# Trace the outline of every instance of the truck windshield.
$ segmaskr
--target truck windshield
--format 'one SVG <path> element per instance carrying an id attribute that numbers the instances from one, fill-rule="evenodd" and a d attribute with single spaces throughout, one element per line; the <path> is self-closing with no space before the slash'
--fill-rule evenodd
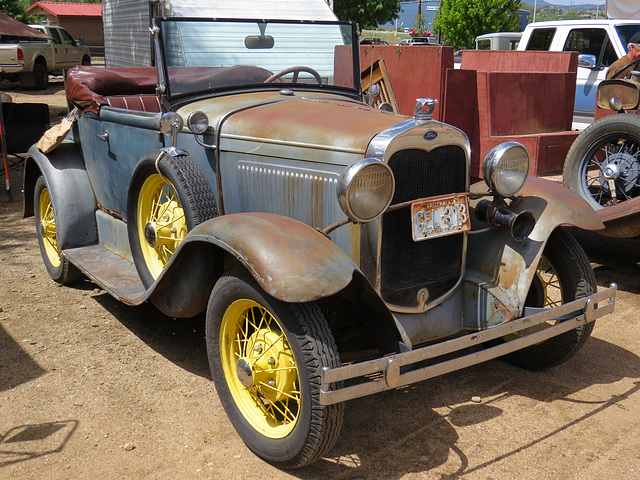
<path id="1" fill-rule="evenodd" d="M 360 75 L 353 69 L 357 62 L 358 50 L 352 48 L 356 32 L 353 24 L 345 22 L 255 21 L 166 18 L 159 21 L 161 53 L 169 97 L 177 97 L 238 88 L 273 85 L 274 88 L 282 88 L 284 83 L 288 88 L 332 88 L 347 89 L 357 94 L 359 87 L 353 80 Z"/>

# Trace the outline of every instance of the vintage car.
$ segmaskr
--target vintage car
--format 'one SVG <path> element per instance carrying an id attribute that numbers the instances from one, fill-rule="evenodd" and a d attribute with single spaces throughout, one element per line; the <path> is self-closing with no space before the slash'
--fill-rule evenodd
<path id="1" fill-rule="evenodd" d="M 362 101 L 357 33 L 354 24 L 336 21 L 219 20 L 169 17 L 157 19 L 152 29 L 157 67 L 114 69 L 78 66 L 67 73 L 67 98 L 80 112 L 67 139 L 47 155 L 32 147 L 24 165 L 25 216 L 34 215 L 43 260 L 52 280 L 67 284 L 86 276 L 128 306 L 150 302 L 167 315 L 183 319 L 205 313 L 207 347 L 212 376 L 222 405 L 242 440 L 260 457 L 284 469 L 305 466 L 329 452 L 339 433 L 347 400 L 403 386 L 500 356 L 527 369 L 546 369 L 567 360 L 586 343 L 596 319 L 614 310 L 616 286 L 597 292 L 594 274 L 581 247 L 560 225 L 597 229 L 603 225 L 584 199 L 560 185 L 527 176 L 530 160 L 526 149 L 514 141 L 497 146 L 483 161 L 485 183 L 469 187 L 470 143 L 461 130 L 431 119 L 436 100 L 418 99 L 413 117 L 378 110 Z"/>
<path id="2" fill-rule="evenodd" d="M 598 87 L 596 98 L 595 115 L 596 121 L 582 132 L 573 143 L 566 157 L 563 172 L 563 181 L 566 186 L 581 195 L 596 210 L 606 227 L 601 233 L 608 236 L 628 238 L 640 236 L 640 115 L 640 73 L 634 73 L 630 79 L 616 78 L 630 66 L 638 66 L 640 60 L 636 60 L 621 69 L 610 79 L 602 81 Z"/>

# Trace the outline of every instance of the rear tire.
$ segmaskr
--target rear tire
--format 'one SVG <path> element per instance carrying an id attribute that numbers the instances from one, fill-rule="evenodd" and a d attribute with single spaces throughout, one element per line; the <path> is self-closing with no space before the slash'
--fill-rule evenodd
<path id="1" fill-rule="evenodd" d="M 48 86 L 48 73 L 47 69 L 46 64 L 42 63 L 43 62 L 39 62 L 34 65 L 34 70 L 33 72 L 35 89 L 41 90 L 45 90 Z"/>
<path id="2" fill-rule="evenodd" d="M 597 288 L 594 274 L 586 255 L 576 240 L 563 229 L 558 228 L 551 234 L 544 251 L 526 301 L 526 306 L 543 307 L 554 307 L 595 293 Z M 535 345 L 514 352 L 503 357 L 508 362 L 528 370 L 544 370 L 560 364 L 572 357 L 584 344 L 594 328 L 594 321 Z"/>
<path id="3" fill-rule="evenodd" d="M 84 276 L 82 272 L 65 257 L 60 252 L 57 239 L 55 213 L 49 191 L 44 179 L 41 175 L 36 182 L 34 196 L 34 212 L 37 236 L 38 242 L 43 260 L 48 273 L 55 282 L 62 284 L 68 284 L 77 281 Z"/>

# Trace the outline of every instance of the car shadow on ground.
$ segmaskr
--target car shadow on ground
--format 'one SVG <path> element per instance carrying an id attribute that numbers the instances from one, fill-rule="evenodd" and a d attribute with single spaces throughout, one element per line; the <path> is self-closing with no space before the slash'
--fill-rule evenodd
<path id="1" fill-rule="evenodd" d="M 178 319 L 166 316 L 148 302 L 138 307 L 129 307 L 119 302 L 106 293 L 101 293 L 93 296 L 96 301 L 135 335 L 152 349 L 178 366 L 189 372 L 211 380 L 207 357 L 205 339 L 205 322 L 204 315 L 186 319 Z"/>
<path id="2" fill-rule="evenodd" d="M 454 479 L 497 463 L 546 440 L 623 401 L 640 387 L 636 385 L 625 393 L 586 400 L 578 392 L 599 384 L 612 384 L 623 379 L 640 379 L 640 358 L 633 353 L 601 339 L 591 338 L 582 350 L 565 364 L 543 372 L 530 372 L 519 369 L 499 360 L 495 360 L 407 387 L 352 401 L 347 403 L 344 424 L 338 441 L 327 457 L 307 468 L 290 472 L 301 479 L 332 478 L 401 478 L 410 472 L 424 472 L 457 462 L 457 471 L 442 475 L 443 479 Z M 545 433 L 520 444 L 481 464 L 472 464 L 460 446 L 458 430 L 487 422 L 504 414 L 500 404 L 512 397 L 522 397 L 545 403 L 559 400 L 584 405 L 588 411 L 561 425 L 552 425 Z M 152 306 L 127 307 L 103 292 L 92 297 L 134 334 L 156 352 L 186 371 L 210 380 L 206 351 L 203 315 L 190 319 L 176 319 L 163 315 Z"/>
<path id="3" fill-rule="evenodd" d="M 598 384 L 610 384 L 626 378 L 640 379 L 640 358 L 635 354 L 603 340 L 591 338 L 582 351 L 565 364 L 544 372 L 528 372 L 496 360 L 411 386 L 347 403 L 342 434 L 329 456 L 308 469 L 293 473 L 301 479 L 330 478 L 374 478 L 399 479 L 410 473 L 419 473 L 442 468 L 441 479 L 455 479 L 486 468 L 538 445 L 600 413 L 619 404 L 640 389 L 638 381 L 624 393 L 585 400 L 578 392 Z M 579 414 L 562 424 L 555 422 L 542 429 L 545 433 L 524 435 L 529 440 L 516 444 L 504 442 L 504 430 L 496 429 L 495 425 L 488 427 L 483 441 L 506 445 L 498 455 L 479 463 L 473 463 L 458 444 L 460 430 L 487 422 L 505 414 L 500 406 L 512 397 L 522 397 L 545 403 L 557 401 L 580 404 Z M 544 408 L 531 414 L 544 416 Z M 540 418 L 540 423 L 548 422 L 548 418 Z M 615 362 L 604 361 L 614 358 Z"/>

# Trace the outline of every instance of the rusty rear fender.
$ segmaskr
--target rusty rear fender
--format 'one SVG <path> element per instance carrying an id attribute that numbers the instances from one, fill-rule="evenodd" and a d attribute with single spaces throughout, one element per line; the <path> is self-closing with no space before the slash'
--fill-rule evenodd
<path id="1" fill-rule="evenodd" d="M 24 200 L 23 213 L 24 218 L 34 215 L 34 209 L 33 200 L 36 181 L 40 175 L 44 177 L 51 199 L 55 214 L 57 240 L 61 249 L 65 249 L 93 244 L 97 242 L 98 237 L 95 216 L 97 205 L 93 190 L 80 153 L 73 142 L 65 142 L 53 151 L 45 155 L 34 146 L 30 148 L 25 160 L 23 183 Z"/>

